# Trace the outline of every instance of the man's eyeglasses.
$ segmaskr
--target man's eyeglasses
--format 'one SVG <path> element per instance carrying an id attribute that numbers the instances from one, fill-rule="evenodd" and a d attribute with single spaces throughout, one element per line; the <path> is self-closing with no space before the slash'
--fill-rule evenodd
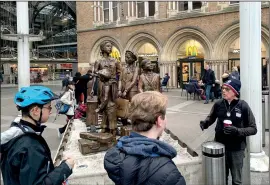
<path id="1" fill-rule="evenodd" d="M 229 87 L 222 87 L 222 90 L 228 91 L 227 92 L 231 90 Z"/>

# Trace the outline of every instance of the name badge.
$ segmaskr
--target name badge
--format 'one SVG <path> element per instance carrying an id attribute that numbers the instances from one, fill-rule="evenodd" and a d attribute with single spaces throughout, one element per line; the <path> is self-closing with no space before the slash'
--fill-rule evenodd
<path id="1" fill-rule="evenodd" d="M 241 113 L 236 113 L 236 117 L 240 117 L 239 118 L 241 117 Z"/>

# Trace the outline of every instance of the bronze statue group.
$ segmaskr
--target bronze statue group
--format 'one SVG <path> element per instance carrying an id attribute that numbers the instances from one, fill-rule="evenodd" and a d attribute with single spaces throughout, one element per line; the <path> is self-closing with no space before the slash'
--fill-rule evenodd
<path id="1" fill-rule="evenodd" d="M 121 66 L 120 62 L 110 56 L 112 49 L 112 45 L 110 41 L 104 41 L 100 46 L 101 54 L 102 58 L 96 61 L 95 61 L 91 75 L 93 76 L 87 85 L 87 98 L 86 102 L 87 106 L 87 112 L 86 125 L 90 128 L 88 133 L 83 133 L 80 142 L 79 140 L 80 146 L 81 152 L 84 154 L 95 152 L 97 151 L 89 149 L 89 145 L 94 147 L 98 145 L 106 146 L 102 148 L 101 146 L 99 150 L 105 150 L 116 142 L 116 138 L 117 134 L 122 136 L 130 134 L 131 126 L 128 122 L 128 110 L 129 104 L 133 96 L 139 93 L 147 91 L 160 91 L 160 78 L 159 74 L 153 72 L 153 65 L 149 59 L 142 59 L 141 61 L 137 61 L 137 57 L 132 51 L 126 51 L 125 56 L 125 66 Z M 96 137 L 106 140 L 111 140 L 113 143 L 103 142 L 99 139 L 100 142 L 97 141 Z M 98 113 L 102 118 L 101 125 L 98 125 Z M 118 120 L 121 119 L 121 129 L 118 130 Z M 101 132 L 97 132 L 97 128 L 101 128 Z"/>

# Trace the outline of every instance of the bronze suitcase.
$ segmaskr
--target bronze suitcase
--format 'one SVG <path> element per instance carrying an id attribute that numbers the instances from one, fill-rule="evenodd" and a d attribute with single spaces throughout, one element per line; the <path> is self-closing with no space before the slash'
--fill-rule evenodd
<path id="1" fill-rule="evenodd" d="M 117 98 L 115 102 L 117 106 L 117 108 L 116 113 L 117 117 L 124 118 L 128 118 L 129 104 L 129 100 L 120 98 L 118 98 L 118 100 Z"/>
<path id="2" fill-rule="evenodd" d="M 126 125 L 128 126 L 123 126 L 121 129 L 121 136 L 129 136 L 131 131 L 132 131 L 132 126 L 130 125 Z"/>
<path id="3" fill-rule="evenodd" d="M 98 125 L 98 113 L 95 112 L 95 111 L 98 107 L 98 105 L 97 96 L 92 96 L 94 97 L 88 96 L 87 99 L 87 104 L 86 121 L 86 126 L 97 125 Z"/>
<path id="4" fill-rule="evenodd" d="M 78 141 L 79 145 L 79 149 L 82 154 L 85 155 L 87 154 L 100 152 L 105 151 L 112 147 L 114 145 L 111 143 L 103 144 L 96 141 L 93 141 L 85 139 L 79 139 Z"/>
<path id="5" fill-rule="evenodd" d="M 80 138 L 85 139 L 92 140 L 90 141 L 95 141 L 106 144 L 107 143 L 112 142 L 113 138 L 113 135 L 110 133 L 95 133 L 85 132 L 81 132 L 80 134 Z"/>

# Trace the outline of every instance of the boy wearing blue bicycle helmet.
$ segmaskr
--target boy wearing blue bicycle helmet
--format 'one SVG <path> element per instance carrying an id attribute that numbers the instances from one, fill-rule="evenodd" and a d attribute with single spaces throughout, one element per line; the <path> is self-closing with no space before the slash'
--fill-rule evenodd
<path id="1" fill-rule="evenodd" d="M 1 168 L 4 184 L 9 185 L 60 185 L 71 175 L 74 164 L 74 160 L 70 157 L 63 161 L 58 167 L 54 167 L 51 157 L 51 152 L 45 140 L 41 135 L 46 126 L 40 124 L 47 122 L 52 109 L 51 102 L 52 101 L 58 98 L 49 88 L 42 86 L 23 87 L 15 96 L 14 101 L 18 108 L 22 113 L 22 118 L 18 123 L 13 122 L 8 130 L 2 133 L 1 134 Z"/>

